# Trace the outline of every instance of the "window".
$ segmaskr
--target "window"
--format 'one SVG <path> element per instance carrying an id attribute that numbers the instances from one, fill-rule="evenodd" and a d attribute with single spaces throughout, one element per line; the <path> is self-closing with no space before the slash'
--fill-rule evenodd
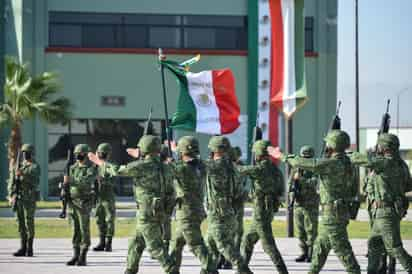
<path id="1" fill-rule="evenodd" d="M 247 50 L 247 16 L 188 15 L 119 14 L 66 12 L 54 11 L 49 13 L 49 47 L 56 47 L 103 48 L 160 48 L 207 49 L 238 50 Z"/>
<path id="2" fill-rule="evenodd" d="M 304 29 L 305 37 L 305 51 L 308 52 L 313 52 L 314 50 L 314 18 L 312 17 L 305 17 L 305 31 Z"/>

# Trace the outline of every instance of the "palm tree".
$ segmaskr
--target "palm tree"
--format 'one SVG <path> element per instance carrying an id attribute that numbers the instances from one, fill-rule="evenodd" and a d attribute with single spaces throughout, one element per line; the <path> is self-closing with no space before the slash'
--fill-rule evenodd
<path id="1" fill-rule="evenodd" d="M 5 62 L 6 66 L 5 71 L 4 98 L 4 103 L 0 105 L 0 128 L 7 126 L 11 129 L 8 144 L 8 151 L 9 169 L 14 166 L 18 150 L 22 143 L 21 127 L 24 120 L 33 119 L 37 114 L 43 122 L 53 124 L 60 123 L 65 124 L 70 118 L 70 102 L 67 98 L 59 96 L 57 77 L 54 73 L 46 72 L 36 76 L 32 76 L 29 71 L 28 64 L 22 64 L 11 57 L 6 57 Z"/>

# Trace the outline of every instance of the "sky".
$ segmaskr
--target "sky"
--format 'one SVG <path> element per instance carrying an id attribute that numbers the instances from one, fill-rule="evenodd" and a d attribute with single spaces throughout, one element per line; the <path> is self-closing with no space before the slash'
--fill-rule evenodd
<path id="1" fill-rule="evenodd" d="M 397 108 L 399 96 L 399 127 L 412 127 L 412 18 L 410 14 L 412 7 L 412 0 L 359 0 L 359 51 L 360 103 L 360 127 L 379 127 L 382 115 L 385 110 L 387 98 L 391 100 L 391 128 L 397 128 Z M 338 100 L 342 100 L 341 116 L 343 129 L 349 131 L 353 139 L 355 131 L 355 0 L 339 0 L 338 23 Z"/>

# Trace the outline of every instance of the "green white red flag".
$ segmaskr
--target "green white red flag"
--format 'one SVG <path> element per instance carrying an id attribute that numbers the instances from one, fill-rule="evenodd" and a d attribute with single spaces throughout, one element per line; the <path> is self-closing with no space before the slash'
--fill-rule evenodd
<path id="1" fill-rule="evenodd" d="M 213 135 L 219 134 L 227 134 L 231 133 L 239 127 L 239 121 L 240 109 L 235 90 L 235 79 L 231 70 L 227 69 L 204 71 L 197 73 L 188 72 L 188 67 L 173 61 L 166 60 L 159 61 L 177 77 L 180 88 L 177 109 L 172 118 L 171 127 Z"/>

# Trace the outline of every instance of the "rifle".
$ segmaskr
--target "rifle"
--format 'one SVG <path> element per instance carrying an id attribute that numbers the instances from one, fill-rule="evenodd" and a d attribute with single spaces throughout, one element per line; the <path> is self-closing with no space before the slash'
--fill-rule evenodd
<path id="1" fill-rule="evenodd" d="M 262 130 L 259 126 L 259 113 L 257 113 L 256 122 L 254 129 L 253 127 L 252 138 L 252 146 L 257 141 L 262 140 L 263 136 Z M 253 152 L 251 154 L 251 164 L 254 165 L 255 163 L 255 156 Z"/>
<path id="2" fill-rule="evenodd" d="M 21 166 L 21 152 L 19 149 L 16 158 L 14 175 L 13 179 L 13 183 L 15 186 L 15 192 L 16 194 L 15 199 L 11 206 L 12 206 L 12 210 L 15 211 L 17 210 L 18 202 L 20 194 L 21 180 L 20 176 L 17 175 L 17 172 L 20 170 Z"/>
<path id="3" fill-rule="evenodd" d="M 154 133 L 154 127 L 152 121 L 152 107 L 151 105 L 149 112 L 148 117 L 146 121 L 143 133 L 143 135 L 153 135 Z"/>
<path id="4" fill-rule="evenodd" d="M 69 184 L 64 184 L 62 181 L 59 185 L 60 191 L 61 191 L 60 195 L 60 199 L 62 202 L 62 210 L 60 214 L 59 213 L 59 218 L 63 218 L 62 219 L 66 218 L 67 212 L 67 206 L 71 198 L 70 197 L 70 189 Z M 74 157 L 71 148 L 69 148 L 67 152 L 67 160 L 65 165 L 64 174 L 66 176 L 70 176 L 70 169 L 71 165 L 73 165 L 74 161 Z"/>
<path id="5" fill-rule="evenodd" d="M 291 192 L 291 195 L 288 206 L 288 210 L 293 209 L 294 205 L 296 201 L 296 197 L 299 195 L 300 191 L 300 186 L 299 179 L 294 179 L 294 174 L 290 174 L 292 182 L 289 191 L 290 194 Z M 302 175 L 300 169 L 298 169 L 299 176 L 300 175 Z"/>
<path id="6" fill-rule="evenodd" d="M 341 101 L 339 101 L 338 104 L 335 115 L 333 117 L 331 121 L 330 125 L 328 129 L 328 132 L 332 130 L 340 130 L 341 128 L 341 119 L 339 115 L 341 105 Z M 324 140 L 321 153 L 322 158 L 324 156 L 326 148 L 326 143 Z"/>
<path id="7" fill-rule="evenodd" d="M 390 102 L 390 98 L 389 100 L 388 98 L 387 103 L 386 111 L 382 117 L 380 128 L 378 132 L 378 136 L 383 133 L 388 133 L 390 128 L 390 122 L 391 118 L 389 112 Z"/>

